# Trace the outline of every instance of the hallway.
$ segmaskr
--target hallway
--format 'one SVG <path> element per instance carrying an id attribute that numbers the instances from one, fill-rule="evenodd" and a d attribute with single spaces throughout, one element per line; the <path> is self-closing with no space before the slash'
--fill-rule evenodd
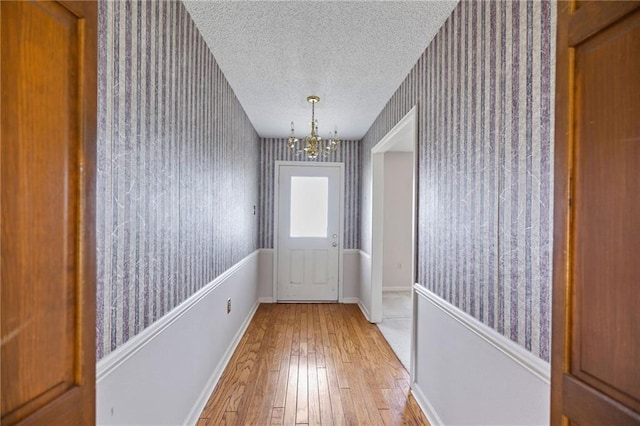
<path id="1" fill-rule="evenodd" d="M 384 424 L 389 425 L 408 424 L 427 425 L 427 421 L 414 399 L 409 395 L 409 375 L 382 336 L 376 326 L 367 322 L 356 305 L 336 304 L 261 304 L 258 309 L 221 379 L 200 417 L 198 425 L 241 424 Z"/>

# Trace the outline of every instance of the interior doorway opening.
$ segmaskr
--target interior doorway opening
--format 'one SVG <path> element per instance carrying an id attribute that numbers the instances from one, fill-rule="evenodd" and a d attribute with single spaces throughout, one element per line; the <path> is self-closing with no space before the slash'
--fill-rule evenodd
<path id="1" fill-rule="evenodd" d="M 416 175 L 417 109 L 415 106 L 372 150 L 372 204 L 371 291 L 372 319 L 378 326 L 398 357 L 408 370 L 412 371 L 414 306 L 412 287 L 416 278 L 415 267 Z"/>

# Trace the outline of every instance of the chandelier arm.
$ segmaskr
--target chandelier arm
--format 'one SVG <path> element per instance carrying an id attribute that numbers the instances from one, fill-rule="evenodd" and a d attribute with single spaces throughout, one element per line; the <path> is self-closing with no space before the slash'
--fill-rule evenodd
<path id="1" fill-rule="evenodd" d="M 312 109 L 311 134 L 301 139 L 296 138 L 294 132 L 294 125 L 292 121 L 291 126 L 291 134 L 288 140 L 288 145 L 292 152 L 299 153 L 305 152 L 308 159 L 316 159 L 320 155 L 324 157 L 327 156 L 336 150 L 337 146 L 340 141 L 337 137 L 337 128 L 334 132 L 333 135 L 329 134 L 329 138 L 325 140 L 319 136 L 317 121 L 315 118 L 315 103 L 319 102 L 320 97 L 313 95 L 307 97 L 307 101 L 312 104 Z"/>

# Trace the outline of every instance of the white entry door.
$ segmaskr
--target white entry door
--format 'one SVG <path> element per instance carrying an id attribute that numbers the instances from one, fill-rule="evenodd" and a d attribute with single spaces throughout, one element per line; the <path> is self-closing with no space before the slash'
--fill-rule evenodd
<path id="1" fill-rule="evenodd" d="M 338 301 L 338 296 L 341 243 L 342 175 L 343 169 L 341 163 L 328 163 L 296 165 L 277 163 L 278 188 L 277 239 L 277 259 L 276 272 L 278 301 Z"/>

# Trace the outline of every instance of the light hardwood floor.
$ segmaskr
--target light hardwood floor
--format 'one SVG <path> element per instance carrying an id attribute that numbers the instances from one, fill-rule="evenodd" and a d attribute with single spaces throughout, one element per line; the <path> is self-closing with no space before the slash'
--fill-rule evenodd
<path id="1" fill-rule="evenodd" d="M 274 424 L 291 425 L 300 424 L 399 425 L 403 424 L 424 425 L 429 424 L 413 397 L 409 395 L 409 376 L 375 325 L 367 322 L 356 305 L 328 304 L 261 304 L 202 414 L 197 425 L 263 425 Z"/>

